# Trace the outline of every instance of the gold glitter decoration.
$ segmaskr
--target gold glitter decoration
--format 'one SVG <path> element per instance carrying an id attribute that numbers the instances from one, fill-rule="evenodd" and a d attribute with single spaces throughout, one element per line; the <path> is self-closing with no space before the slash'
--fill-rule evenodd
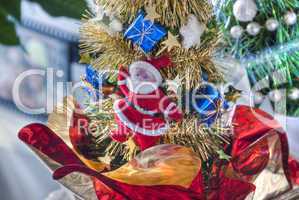
<path id="1" fill-rule="evenodd" d="M 139 10 L 152 5 L 156 5 L 156 12 L 161 16 L 159 19 L 160 23 L 165 26 L 171 28 L 176 28 L 180 27 L 187 22 L 188 16 L 193 13 L 200 21 L 206 23 L 211 19 L 212 15 L 212 8 L 207 1 L 201 0 L 139 0 L 98 0 L 97 2 L 101 5 L 103 5 L 105 9 L 111 12 L 118 14 L 123 23 L 131 23 L 135 18 Z"/>
<path id="2" fill-rule="evenodd" d="M 198 123 L 198 118 L 194 114 L 190 114 L 186 116 L 181 124 L 176 124 L 169 130 L 167 134 L 162 136 L 161 144 L 175 144 L 185 146 L 192 148 L 195 153 L 200 157 L 202 161 L 206 161 L 212 157 L 218 157 L 218 151 L 223 149 L 223 145 L 229 143 L 229 134 L 230 128 L 221 128 L 220 124 L 216 124 L 213 128 L 208 128 L 203 126 Z"/>
<path id="3" fill-rule="evenodd" d="M 162 45 L 164 45 L 164 47 L 156 54 L 159 55 L 163 52 L 163 51 L 167 49 L 168 53 L 169 52 L 174 48 L 177 47 L 181 47 L 181 44 L 179 43 L 177 37 L 178 39 L 178 36 L 174 36 L 169 30 L 168 35 L 167 41 L 166 39 L 163 43 L 162 41 Z"/>

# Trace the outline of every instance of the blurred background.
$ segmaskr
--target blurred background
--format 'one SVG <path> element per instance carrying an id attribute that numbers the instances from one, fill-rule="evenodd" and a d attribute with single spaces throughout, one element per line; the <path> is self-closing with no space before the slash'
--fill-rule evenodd
<path id="1" fill-rule="evenodd" d="M 79 64 L 78 46 L 80 19 L 82 14 L 87 8 L 87 3 L 83 0 L 34 0 L 30 1 L 22 0 L 0 0 L 0 114 L 0 188 L 1 200 L 66 200 L 74 198 L 68 192 L 62 189 L 56 182 L 52 180 L 50 172 L 26 146 L 17 139 L 18 130 L 29 123 L 36 122 L 46 122 L 47 117 L 46 114 L 33 115 L 24 113 L 17 108 L 13 101 L 12 89 L 16 78 L 25 71 L 31 69 L 45 70 L 50 67 L 54 69 L 54 73 L 59 71 L 59 75 L 53 83 L 65 81 L 78 82 L 85 69 L 83 65 Z M 21 81 L 19 95 L 22 102 L 26 107 L 34 109 L 44 107 L 47 103 L 47 97 L 46 78 L 38 75 L 33 75 L 25 78 Z"/>

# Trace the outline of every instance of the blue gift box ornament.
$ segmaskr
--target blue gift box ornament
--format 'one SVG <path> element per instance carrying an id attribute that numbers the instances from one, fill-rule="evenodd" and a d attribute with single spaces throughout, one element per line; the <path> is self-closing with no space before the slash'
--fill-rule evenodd
<path id="1" fill-rule="evenodd" d="M 91 85 L 92 87 L 93 88 L 98 90 L 101 82 L 101 80 L 100 80 L 98 71 L 96 70 L 91 66 L 87 66 L 86 68 L 86 72 L 85 81 Z"/>
<path id="2" fill-rule="evenodd" d="M 85 85 L 88 88 L 86 88 L 89 93 L 93 94 L 95 93 L 97 97 L 98 99 L 100 95 L 100 90 L 101 90 L 104 78 L 103 74 L 100 73 L 95 69 L 91 66 L 87 66 L 85 72 L 85 77 L 83 81 Z"/>
<path id="3" fill-rule="evenodd" d="M 144 53 L 148 53 L 151 52 L 158 42 L 162 40 L 166 35 L 167 33 L 166 29 L 162 26 L 152 21 L 145 18 L 146 14 L 142 11 L 141 10 L 132 24 L 131 24 L 124 34 L 125 38 L 126 38 L 132 41 L 132 42 L 140 47 Z"/>
<path id="4" fill-rule="evenodd" d="M 206 84 L 202 84 L 199 88 L 194 91 L 192 98 L 192 106 L 197 113 L 198 113 L 200 121 L 202 124 L 206 124 L 207 126 L 211 126 L 221 115 L 222 111 L 227 109 L 229 108 L 228 104 L 221 94 L 218 89 L 211 84 L 207 83 Z"/>

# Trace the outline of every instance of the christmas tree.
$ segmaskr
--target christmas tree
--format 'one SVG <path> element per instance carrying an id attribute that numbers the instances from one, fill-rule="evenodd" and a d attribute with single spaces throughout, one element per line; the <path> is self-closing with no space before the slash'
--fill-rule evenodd
<path id="1" fill-rule="evenodd" d="M 212 61 L 213 54 L 219 42 L 219 34 L 212 13 L 212 8 L 207 2 L 190 0 L 185 2 L 177 1 L 158 1 L 154 3 L 150 1 L 104 1 L 98 1 L 94 13 L 88 13 L 81 29 L 81 39 L 82 57 L 93 67 L 89 67 L 85 80 L 86 85 L 91 86 L 91 90 L 99 90 L 99 71 L 106 71 L 102 91 L 115 91 L 114 85 L 117 89 L 116 77 L 120 66 L 129 66 L 139 60 L 152 60 L 158 58 L 155 63 L 159 65 L 172 65 L 161 69 L 164 85 L 162 89 L 168 94 L 174 96 L 174 101 L 187 109 L 188 97 L 182 95 L 183 92 L 196 90 L 204 80 L 203 75 L 211 82 L 218 82 L 222 80 L 221 74 Z M 208 160 L 211 155 L 216 155 L 225 140 L 225 135 L 222 131 L 226 129 L 219 124 L 211 128 L 198 127 L 198 116 L 191 110 L 184 112 L 183 123 L 173 123 L 168 134 L 163 135 L 160 139 L 160 144 L 169 143 L 186 145 L 193 148 L 204 161 Z M 119 143 L 111 142 L 107 152 L 111 157 L 115 157 L 116 152 L 122 153 L 121 157 L 127 160 L 135 155 L 139 150 L 132 150 L 132 141 L 128 140 L 129 148 Z M 89 104 L 86 114 L 94 120 L 111 125 L 114 121 L 113 114 L 105 121 L 101 112 L 96 112 L 97 106 Z M 202 116 L 214 121 L 214 115 L 220 115 L 221 105 L 210 105 L 214 113 L 209 116 Z M 110 133 L 110 129 L 107 129 L 106 133 L 95 134 L 105 142 Z M 114 99 L 105 94 L 105 104 L 110 104 L 110 111 L 112 107 Z M 221 100 L 220 95 L 211 101 Z M 171 64 L 164 63 L 170 58 Z M 99 138 L 97 145 L 102 144 Z M 222 134 L 214 134 L 215 130 Z M 119 161 L 119 156 L 116 157 Z"/>

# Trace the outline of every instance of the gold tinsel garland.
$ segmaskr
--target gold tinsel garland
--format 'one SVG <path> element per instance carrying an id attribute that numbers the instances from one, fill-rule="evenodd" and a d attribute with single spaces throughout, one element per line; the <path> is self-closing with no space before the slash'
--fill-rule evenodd
<path id="1" fill-rule="evenodd" d="M 157 13 L 161 16 L 160 23 L 166 26 L 166 27 L 174 29 L 180 27 L 186 23 L 188 16 L 192 13 L 197 17 L 200 22 L 207 23 L 211 19 L 212 15 L 212 9 L 210 5 L 206 1 L 202 0 L 97 0 L 98 4 L 102 5 L 105 9 L 111 12 L 116 13 L 123 23 L 131 23 L 135 18 L 139 10 L 146 6 L 155 5 Z"/>
<path id="2" fill-rule="evenodd" d="M 135 47 L 129 42 L 125 40 L 121 34 L 118 34 L 113 36 L 106 32 L 100 22 L 96 22 L 92 20 L 85 20 L 81 28 L 81 44 L 80 46 L 82 54 L 95 54 L 94 58 L 91 62 L 91 65 L 97 69 L 116 69 L 120 65 L 129 65 L 135 61 L 139 60 L 145 56 L 142 52 Z M 211 60 L 211 56 L 218 43 L 218 37 L 217 30 L 214 29 L 209 32 L 213 37 L 208 37 L 203 40 L 200 48 L 192 48 L 188 50 L 181 48 L 174 48 L 169 54 L 174 65 L 175 66 L 165 70 L 163 74 L 165 80 L 171 80 L 178 76 L 183 79 L 182 83 L 191 87 L 197 86 L 201 81 L 202 68 L 207 72 L 212 81 L 221 79 L 221 75 Z M 196 76 L 193 74 L 199 74 Z"/>
<path id="3" fill-rule="evenodd" d="M 119 64 L 125 65 L 129 65 L 138 58 L 142 57 L 142 53 L 133 49 L 131 44 L 123 39 L 124 38 L 119 35 L 112 36 L 103 29 L 106 27 L 101 26 L 101 23 L 96 22 L 92 20 L 84 20 L 80 32 L 81 38 L 80 42 L 81 54 L 96 54 L 95 59 L 92 59 L 92 66 L 98 69 L 105 69 L 103 68 L 111 69 L 115 69 Z"/>

